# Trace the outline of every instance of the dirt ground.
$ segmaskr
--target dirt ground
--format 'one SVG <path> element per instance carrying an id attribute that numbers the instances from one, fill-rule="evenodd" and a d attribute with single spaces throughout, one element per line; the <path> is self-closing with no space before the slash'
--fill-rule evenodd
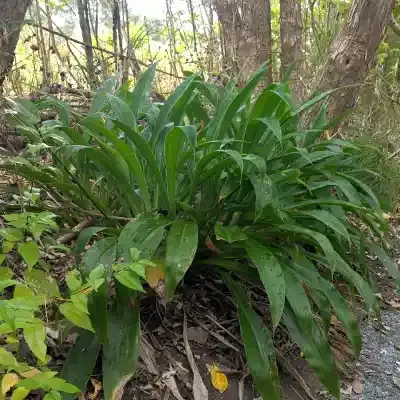
<path id="1" fill-rule="evenodd" d="M 193 371 L 188 362 L 187 348 L 184 341 L 184 319 L 186 314 L 188 344 L 207 391 L 209 400 L 256 400 L 258 396 L 248 372 L 235 311 L 223 286 L 202 276 L 193 284 L 188 279 L 181 295 L 164 307 L 153 296 L 146 299 L 142 313 L 144 347 L 137 375 L 125 388 L 124 399 L 153 400 L 193 399 L 191 391 L 193 380 Z M 371 272 L 375 290 L 382 299 L 383 326 L 379 327 L 376 320 L 369 319 L 361 305 L 354 305 L 360 322 L 364 345 L 360 360 L 354 360 L 339 325 L 333 321 L 331 345 L 342 376 L 341 398 L 345 400 L 394 400 L 400 398 L 400 299 L 397 295 L 394 281 L 388 277 L 386 271 L 371 258 Z M 280 372 L 282 400 L 309 399 L 313 400 L 332 399 L 322 386 L 315 374 L 301 356 L 300 349 L 279 329 L 275 337 Z M 212 387 L 209 369 L 213 362 L 217 364 L 221 371 L 226 373 L 228 380 L 228 389 L 222 394 Z M 391 236 L 393 258 L 400 263 L 400 227 L 396 224 Z M 260 310 L 269 306 L 261 298 L 252 300 Z"/>

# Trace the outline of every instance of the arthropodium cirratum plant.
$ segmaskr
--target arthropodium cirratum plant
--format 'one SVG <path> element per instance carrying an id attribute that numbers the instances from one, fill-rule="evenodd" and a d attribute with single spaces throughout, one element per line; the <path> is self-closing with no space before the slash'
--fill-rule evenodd
<path id="1" fill-rule="evenodd" d="M 20 131 L 26 134 L 34 147 L 51 151 L 53 166 L 43 166 L 34 159 L 17 159 L 0 167 L 16 172 L 49 190 L 60 203 L 93 215 L 102 215 L 100 225 L 81 232 L 76 245 L 77 254 L 83 252 L 85 245 L 101 231 L 102 235 L 84 255 L 81 261 L 79 282 L 92 281 L 88 304 L 88 312 L 95 335 L 82 335 L 67 362 L 61 375 L 83 390 L 94 363 L 86 356 L 80 365 L 79 376 L 75 373 L 80 346 L 93 348 L 92 357 L 96 359 L 101 344 L 103 348 L 103 382 L 106 399 L 118 398 L 126 378 L 132 375 L 138 354 L 139 332 L 139 300 L 137 293 L 143 276 L 139 260 L 160 260 L 165 274 L 165 295 L 171 299 L 188 268 L 205 267 L 223 278 L 237 306 L 242 336 L 249 367 L 257 389 L 264 399 L 280 399 L 280 389 L 272 336 L 262 317 L 255 312 L 247 295 L 245 281 L 259 286 L 268 296 L 273 330 L 283 324 L 329 391 L 339 399 L 339 377 L 328 341 L 328 332 L 332 312 L 341 320 L 356 356 L 360 353 L 361 339 L 356 319 L 340 292 L 334 287 L 333 276 L 337 274 L 358 291 L 370 312 L 379 313 L 377 298 L 369 284 L 358 272 L 366 273 L 365 250 L 375 253 L 395 279 L 399 279 L 398 267 L 386 255 L 384 233 L 388 230 L 379 202 L 367 184 L 356 177 L 358 166 L 351 163 L 358 146 L 343 140 L 320 140 L 321 134 L 330 126 L 326 120 L 326 105 L 322 104 L 311 127 L 302 128 L 299 123 L 302 112 L 324 100 L 329 93 L 320 94 L 299 107 L 293 106 L 287 82 L 271 84 L 256 95 L 255 90 L 266 70 L 263 65 L 240 92 L 232 84 L 222 89 L 204 82 L 199 75 L 193 74 L 177 87 L 163 105 L 151 105 L 146 96 L 154 78 L 155 68 L 151 67 L 142 75 L 132 92 L 125 86 L 116 89 L 111 81 L 107 81 L 95 94 L 89 114 L 81 117 L 53 98 L 37 104 L 14 102 L 14 115 Z M 59 111 L 59 120 L 40 124 L 39 109 L 53 106 Z M 117 280 L 116 300 L 109 306 L 108 287 L 113 279 Z M 124 226 L 120 225 L 120 217 L 135 218 Z M 365 234 L 365 225 L 375 235 L 374 240 Z M 122 356 L 117 348 L 129 349 Z M 210 242 L 217 252 L 209 252 Z M 122 270 L 124 278 L 117 279 Z"/>

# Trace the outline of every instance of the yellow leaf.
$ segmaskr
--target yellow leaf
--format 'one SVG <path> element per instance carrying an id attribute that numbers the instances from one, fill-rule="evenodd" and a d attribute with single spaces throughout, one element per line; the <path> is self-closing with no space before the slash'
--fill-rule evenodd
<path id="1" fill-rule="evenodd" d="M 28 370 L 23 372 L 20 372 L 20 375 L 25 378 L 31 378 L 41 373 L 40 369 L 32 368 Z"/>
<path id="2" fill-rule="evenodd" d="M 146 279 L 150 287 L 158 294 L 162 294 L 164 288 L 165 276 L 164 268 L 163 264 L 161 264 L 157 263 L 155 267 L 151 266 L 147 266 L 146 269 Z"/>
<path id="3" fill-rule="evenodd" d="M 14 386 L 15 386 L 19 379 L 18 375 L 14 373 L 9 373 L 5 374 L 2 380 L 1 386 L 2 388 L 2 394 L 4 395 Z"/>
<path id="4" fill-rule="evenodd" d="M 219 369 L 216 364 L 212 364 L 210 372 L 211 376 L 211 381 L 214 388 L 217 389 L 220 393 L 224 393 L 227 389 L 228 385 L 228 381 L 226 375 L 222 372 Z"/>

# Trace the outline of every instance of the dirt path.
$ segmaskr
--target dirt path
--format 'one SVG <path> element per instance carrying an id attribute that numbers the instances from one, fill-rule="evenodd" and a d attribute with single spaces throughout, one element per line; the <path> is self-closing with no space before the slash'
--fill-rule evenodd
<path id="1" fill-rule="evenodd" d="M 356 386 L 358 382 L 362 383 L 362 393 L 356 395 L 353 390 L 351 395 L 343 394 L 342 399 L 361 400 L 393 400 L 400 399 L 400 315 L 399 311 L 393 310 L 385 310 L 382 313 L 383 330 L 379 330 L 374 323 L 369 323 L 362 327 L 363 348 L 357 369 L 357 377 L 353 386 Z"/>

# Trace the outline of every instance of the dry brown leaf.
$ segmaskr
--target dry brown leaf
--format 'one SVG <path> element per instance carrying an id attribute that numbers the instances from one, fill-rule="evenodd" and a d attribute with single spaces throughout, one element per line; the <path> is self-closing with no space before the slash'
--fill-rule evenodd
<path id="1" fill-rule="evenodd" d="M 148 372 L 154 375 L 159 375 L 159 370 L 156 361 L 155 355 L 155 351 L 154 349 L 147 339 L 143 333 L 141 333 L 140 348 L 140 357 L 143 361 L 145 365 Z"/>
<path id="2" fill-rule="evenodd" d="M 184 325 L 183 334 L 185 349 L 188 361 L 193 373 L 193 392 L 194 400 L 208 400 L 208 392 L 206 387 L 202 379 L 196 364 L 189 344 L 187 333 L 187 322 L 186 313 L 184 313 Z"/>
<path id="3" fill-rule="evenodd" d="M 393 378 L 393 382 L 399 389 L 400 387 L 400 377 L 396 376 L 394 376 Z"/>
<path id="4" fill-rule="evenodd" d="M 163 374 L 162 379 L 162 380 L 165 384 L 170 390 L 174 397 L 178 400 L 184 400 L 181 394 L 180 393 L 174 378 L 173 374 L 169 373 L 171 372 L 169 370 L 168 372 Z"/>
<path id="5" fill-rule="evenodd" d="M 99 381 L 93 378 L 91 378 L 91 382 L 94 388 L 93 393 L 89 394 L 89 399 L 91 400 L 95 400 L 97 397 L 99 393 L 102 389 L 102 383 Z"/>
<path id="6" fill-rule="evenodd" d="M 394 298 L 388 301 L 385 301 L 386 303 L 392 307 L 398 309 L 396 308 L 400 308 L 400 298 Z"/>
<path id="7" fill-rule="evenodd" d="M 209 335 L 207 331 L 200 327 L 189 327 L 187 331 L 187 336 L 189 341 L 193 341 L 202 344 L 206 343 Z"/>
<path id="8" fill-rule="evenodd" d="M 21 372 L 20 375 L 25 378 L 31 378 L 41 373 L 41 371 L 36 368 L 32 368 L 24 372 Z"/>
<path id="9" fill-rule="evenodd" d="M 356 379 L 356 380 L 353 381 L 352 385 L 352 389 L 355 394 L 362 394 L 364 389 L 364 384 L 360 381 Z"/>

